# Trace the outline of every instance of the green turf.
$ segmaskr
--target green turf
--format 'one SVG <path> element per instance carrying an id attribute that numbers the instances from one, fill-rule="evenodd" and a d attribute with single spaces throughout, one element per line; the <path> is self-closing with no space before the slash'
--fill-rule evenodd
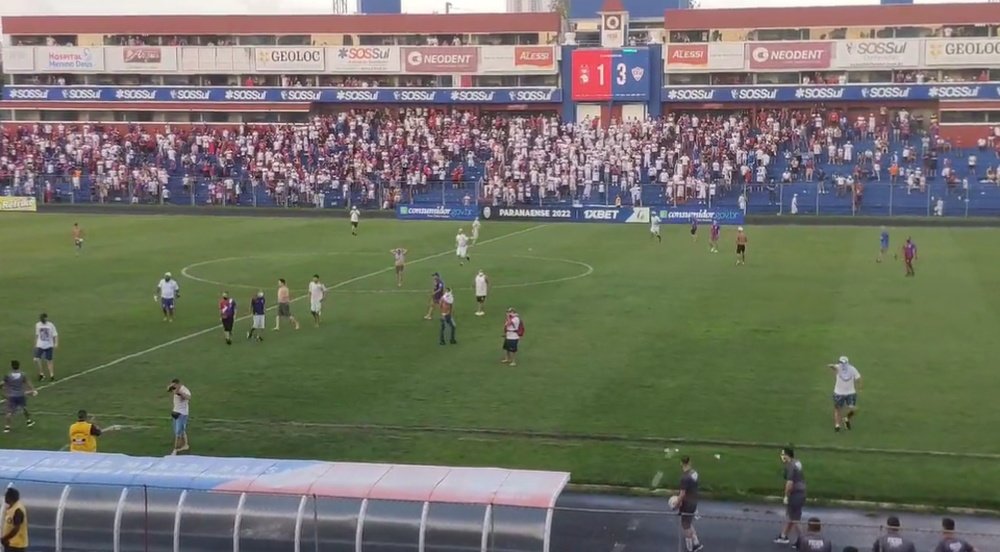
<path id="1" fill-rule="evenodd" d="M 775 445 L 794 442 L 801 450 L 812 496 L 1000 508 L 1000 489 L 999 380 L 990 352 L 1000 332 L 1000 256 L 995 251 L 997 229 L 892 229 L 895 243 L 912 231 L 922 254 L 916 279 L 904 279 L 899 262 L 876 265 L 877 228 L 753 227 L 749 266 L 734 267 L 731 229 L 724 230 L 722 252 L 711 256 L 703 239 L 693 244 L 684 227 L 667 227 L 663 244 L 651 242 L 644 226 L 485 224 L 471 266 L 459 267 L 450 251 L 458 224 L 366 221 L 355 239 L 344 220 L 303 219 L 29 215 L 0 216 L 0 352 L 29 361 L 35 316 L 46 310 L 61 332 L 56 369 L 65 377 L 209 328 L 213 331 L 138 355 L 44 390 L 31 404 L 40 423 L 30 431 L 18 423 L 3 446 L 54 449 L 64 445 L 67 425 L 79 407 L 98 413 L 100 423 L 144 426 L 102 438 L 101 450 L 151 455 L 170 452 L 168 380 L 181 376 L 193 391 L 191 436 L 196 453 L 546 468 L 572 471 L 574 482 L 648 486 L 658 470 L 671 485 L 677 465 L 662 452 L 667 446 L 695 456 L 705 488 L 724 495 L 778 494 L 781 484 Z M 215 328 L 217 294 L 228 288 L 246 308 L 251 292 L 262 286 L 272 300 L 275 279 L 284 275 L 299 293 L 315 271 L 335 290 L 327 303 L 324 327 L 267 334 L 263 345 L 239 341 L 228 348 Z M 856 431 L 834 435 L 830 415 L 831 374 L 824 366 L 843 353 L 851 357 L 865 377 Z M 422 320 L 432 271 L 439 271 L 456 291 L 459 346 L 438 346 L 438 323 Z M 528 329 L 517 369 L 499 365 L 503 310 L 508 304 L 518 306 Z M 166 269 L 177 275 L 183 289 L 176 323 L 164 324 L 153 301 L 154 284 Z M 496 285 L 485 317 L 476 319 L 470 286 L 476 268 L 484 268 Z M 406 286 L 397 292 L 388 251 L 397 245 L 410 249 Z M 86 251 L 78 258 L 70 243 L 70 224 L 76 219 L 87 231 Z M 934 456 L 932 451 L 987 455 L 979 458 Z M 306 319 L 306 305 L 299 301 L 293 310 Z"/>

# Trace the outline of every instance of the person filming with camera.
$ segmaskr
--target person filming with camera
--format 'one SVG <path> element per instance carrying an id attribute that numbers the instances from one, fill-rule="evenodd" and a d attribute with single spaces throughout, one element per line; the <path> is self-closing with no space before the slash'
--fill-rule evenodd
<path id="1" fill-rule="evenodd" d="M 172 454 L 173 455 L 190 450 L 187 432 L 187 426 L 189 411 L 189 405 L 191 397 L 191 391 L 176 378 L 171 381 L 167 391 L 172 395 L 173 402 L 171 415 L 173 420 L 174 440 L 174 448 Z"/>

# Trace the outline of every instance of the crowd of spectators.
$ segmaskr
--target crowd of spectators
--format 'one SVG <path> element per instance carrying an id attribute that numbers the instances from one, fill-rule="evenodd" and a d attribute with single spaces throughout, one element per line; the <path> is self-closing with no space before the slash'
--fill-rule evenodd
<path id="1" fill-rule="evenodd" d="M 925 120 L 902 109 L 861 113 L 819 107 L 732 113 L 672 113 L 662 118 L 599 125 L 593 118 L 566 125 L 554 115 L 477 115 L 467 111 L 422 109 L 354 111 L 313 118 L 309 123 L 144 129 L 50 123 L 6 127 L 0 138 L 0 186 L 32 195 L 60 180 L 90 192 L 94 200 L 141 200 L 169 197 L 171 183 L 184 194 L 201 185 L 213 202 L 235 202 L 261 190 L 277 202 L 308 204 L 329 193 L 386 208 L 424 194 L 435 183 L 468 190 L 468 198 L 497 204 L 534 203 L 543 198 L 570 201 L 618 201 L 625 204 L 640 204 L 643 186 L 655 185 L 669 202 L 707 202 L 715 196 L 765 192 L 771 197 L 778 183 L 814 182 L 818 193 L 852 197 L 859 206 L 866 182 L 879 181 L 905 186 L 906 192 L 925 191 L 928 179 L 941 177 L 952 191 L 968 188 L 968 177 L 997 181 L 997 169 L 980 167 L 974 153 L 963 167 L 952 167 L 951 145 L 937 136 L 937 120 Z M 983 152 L 1000 146 L 996 131 L 976 145 Z"/>

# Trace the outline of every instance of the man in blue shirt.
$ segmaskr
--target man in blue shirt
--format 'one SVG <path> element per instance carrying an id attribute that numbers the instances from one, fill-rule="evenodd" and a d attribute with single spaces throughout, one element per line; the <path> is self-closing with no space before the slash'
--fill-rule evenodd
<path id="1" fill-rule="evenodd" d="M 889 234 L 885 226 L 882 226 L 880 236 L 880 251 L 877 258 L 876 262 L 881 263 L 883 259 L 889 248 Z"/>

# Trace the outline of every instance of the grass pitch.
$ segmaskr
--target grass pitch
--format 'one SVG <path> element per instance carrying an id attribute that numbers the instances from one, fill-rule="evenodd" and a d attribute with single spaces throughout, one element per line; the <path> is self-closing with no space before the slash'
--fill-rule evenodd
<path id="1" fill-rule="evenodd" d="M 356 239 L 345 220 L 4 214 L 0 219 L 0 352 L 31 367 L 32 328 L 39 312 L 47 312 L 61 333 L 56 372 L 63 378 L 29 403 L 39 424 L 29 430 L 18 420 L 4 447 L 60 449 L 77 408 L 97 413 L 99 424 L 129 426 L 100 440 L 101 451 L 160 456 L 171 451 L 169 379 L 180 376 L 192 390 L 191 452 L 201 454 L 502 466 L 570 470 L 574 481 L 648 487 L 658 470 L 668 473 L 663 485 L 673 485 L 677 454 L 690 454 L 699 466 L 704 488 L 722 495 L 777 494 L 782 486 L 776 446 L 798 445 L 812 496 L 1000 508 L 999 382 L 991 353 L 1000 330 L 1000 258 L 995 249 L 998 231 L 979 229 L 891 229 L 894 248 L 910 233 L 921 249 L 916 278 L 905 279 L 900 262 L 874 263 L 879 234 L 875 228 L 750 227 L 749 266 L 734 266 L 732 229 L 724 229 L 721 253 L 709 254 L 706 234 L 693 244 L 685 226 L 666 226 L 663 243 L 651 241 L 644 226 L 485 224 L 471 264 L 460 267 L 452 252 L 458 223 L 364 221 Z M 273 305 L 275 280 L 285 276 L 299 297 L 313 272 L 332 288 L 320 329 L 312 327 L 304 300 L 292 306 L 304 328 L 268 333 L 260 344 L 242 340 L 250 320 L 237 323 L 237 342 L 227 348 L 217 324 L 216 303 L 223 289 L 235 295 L 245 315 L 251 294 L 262 288 Z M 850 356 L 865 378 L 855 431 L 835 435 L 831 417 L 832 374 L 824 366 L 843 354 Z M 438 271 L 455 291 L 459 345 L 438 346 L 438 321 L 424 321 L 431 273 Z M 517 306 L 528 327 L 518 368 L 499 365 L 503 308 Z M 182 286 L 176 323 L 165 324 L 153 299 L 154 286 L 164 271 L 172 271 Z M 484 268 L 494 285 L 484 318 L 474 318 L 473 275 Z M 389 249 L 399 246 L 409 249 L 405 287 L 396 289 Z M 75 220 L 88 232 L 83 255 L 74 254 L 69 229 Z"/>

